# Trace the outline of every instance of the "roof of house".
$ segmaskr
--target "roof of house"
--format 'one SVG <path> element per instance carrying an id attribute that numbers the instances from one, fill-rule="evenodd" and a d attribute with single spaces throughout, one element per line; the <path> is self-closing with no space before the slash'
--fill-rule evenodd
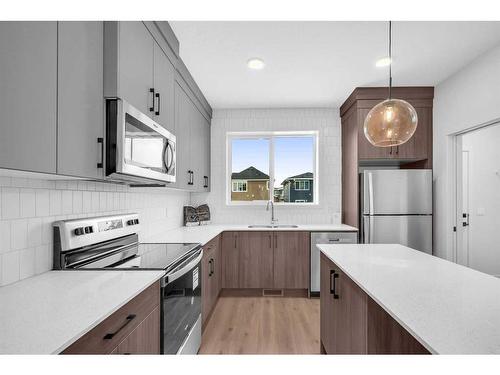
<path id="1" fill-rule="evenodd" d="M 231 178 L 234 179 L 255 180 L 262 180 L 269 179 L 269 176 L 252 166 L 250 166 L 250 167 L 240 172 L 232 173 Z"/>
<path id="2" fill-rule="evenodd" d="M 313 179 L 313 173 L 311 172 L 308 172 L 289 177 L 286 178 L 281 184 L 281 185 L 285 185 L 286 182 L 291 180 L 300 179 Z"/>

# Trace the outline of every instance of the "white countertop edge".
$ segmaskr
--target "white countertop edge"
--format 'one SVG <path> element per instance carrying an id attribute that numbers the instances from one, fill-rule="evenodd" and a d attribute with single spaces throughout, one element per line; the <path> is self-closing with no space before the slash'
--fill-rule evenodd
<path id="1" fill-rule="evenodd" d="M 354 281 L 357 286 L 359 287 L 371 298 L 381 307 L 409 333 L 422 345 L 432 354 L 440 354 L 403 321 L 396 315 L 383 303 L 373 294 L 361 284 L 344 268 L 340 265 L 325 251 L 322 248 L 323 245 L 319 244 L 317 246 L 324 255 L 338 266 L 342 272 L 344 272 L 350 279 Z"/>
<path id="2" fill-rule="evenodd" d="M 161 279 L 166 273 L 162 271 L 155 271 L 147 270 L 143 271 L 139 270 L 140 271 L 131 271 L 134 272 L 145 272 L 156 273 L 151 282 L 145 285 L 136 292 L 131 294 L 128 299 L 124 300 L 102 316 L 95 320 L 93 324 L 87 327 L 81 332 L 52 352 L 50 354 L 59 354 L 82 337 L 109 317 L 125 305 L 144 291 L 154 283 Z M 76 272 L 72 270 L 62 270 L 60 271 L 53 271 L 56 272 Z M 115 270 L 110 270 L 108 271 L 102 271 L 105 272 L 115 272 Z M 80 271 L 87 272 L 84 270 L 77 270 Z M 119 269 L 116 271 L 124 271 Z"/>

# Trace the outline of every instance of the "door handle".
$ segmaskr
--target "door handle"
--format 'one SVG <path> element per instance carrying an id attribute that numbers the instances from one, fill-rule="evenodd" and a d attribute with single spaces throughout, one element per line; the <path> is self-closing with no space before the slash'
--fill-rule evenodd
<path id="1" fill-rule="evenodd" d="M 339 275 L 337 274 L 335 270 L 330 270 L 330 294 L 332 294 L 334 299 L 339 299 L 339 295 L 336 292 L 336 279 L 337 279 Z"/>
<path id="2" fill-rule="evenodd" d="M 188 171 L 189 176 L 188 185 L 193 185 L 193 171 L 189 170 Z"/>
<path id="3" fill-rule="evenodd" d="M 160 115 L 160 109 L 161 105 L 160 98 L 160 93 L 156 93 L 155 96 L 157 99 L 157 111 L 156 109 L 155 115 Z"/>
<path id="4" fill-rule="evenodd" d="M 151 94 L 152 102 L 152 106 L 148 108 L 150 112 L 154 112 L 155 111 L 154 106 L 155 108 L 155 92 L 154 88 L 150 88 L 149 91 L 152 95 Z"/>
<path id="5" fill-rule="evenodd" d="M 106 334 L 103 338 L 105 340 L 109 340 L 113 338 L 115 336 L 123 329 L 129 324 L 136 318 L 136 316 L 135 314 L 131 314 L 126 317 L 126 322 L 115 331 L 116 332 Z"/>
<path id="6" fill-rule="evenodd" d="M 209 272 L 208 276 L 211 277 L 212 275 L 212 265 L 213 259 L 210 259 L 208 263 L 209 267 Z"/>
<path id="7" fill-rule="evenodd" d="M 208 188 L 208 176 L 204 176 L 204 183 L 205 181 L 204 185 L 204 188 Z"/>
<path id="8" fill-rule="evenodd" d="M 97 143 L 101 145 L 100 149 L 101 153 L 100 162 L 97 163 L 97 168 L 103 168 L 104 150 L 104 142 L 103 138 L 99 137 L 98 139 L 97 137 Z"/>

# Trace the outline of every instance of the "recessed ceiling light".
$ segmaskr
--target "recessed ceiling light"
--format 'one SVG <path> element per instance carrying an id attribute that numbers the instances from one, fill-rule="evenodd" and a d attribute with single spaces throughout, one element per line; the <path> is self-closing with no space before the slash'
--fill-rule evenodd
<path id="1" fill-rule="evenodd" d="M 391 58 L 389 57 L 385 57 L 378 59 L 376 62 L 376 67 L 385 67 L 390 65 L 391 63 Z"/>
<path id="2" fill-rule="evenodd" d="M 262 70 L 265 66 L 265 64 L 263 60 L 258 58 L 252 58 L 248 60 L 247 63 L 248 68 L 255 70 Z"/>

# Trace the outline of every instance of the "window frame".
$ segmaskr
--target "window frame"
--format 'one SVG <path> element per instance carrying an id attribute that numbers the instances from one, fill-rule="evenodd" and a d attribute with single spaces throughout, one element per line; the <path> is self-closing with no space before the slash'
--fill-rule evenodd
<path id="1" fill-rule="evenodd" d="M 252 132 L 226 132 L 226 182 L 225 186 L 226 202 L 226 206 L 259 206 L 266 205 L 269 200 L 240 201 L 231 201 L 232 185 L 231 177 L 232 173 L 232 139 L 259 139 L 264 138 L 269 139 L 269 181 L 274 181 L 275 171 L 275 167 L 274 138 L 279 137 L 292 137 L 309 136 L 313 138 L 313 186 L 312 190 L 314 199 L 313 202 L 273 202 L 277 205 L 294 207 L 301 206 L 318 206 L 320 202 L 319 195 L 319 182 L 320 178 L 319 171 L 319 131 L 315 130 L 311 131 L 274 131 Z M 271 183 L 269 186 L 269 199 L 274 201 L 274 183 L 272 183 L 273 189 L 270 189 Z M 309 181 L 309 190 L 311 190 Z"/>
<path id="2" fill-rule="evenodd" d="M 240 192 L 248 192 L 248 180 L 234 180 L 236 181 L 231 181 L 231 192 L 239 193 Z M 245 190 L 234 190 L 234 186 L 235 182 L 237 184 L 245 184 Z"/>
<path id="3" fill-rule="evenodd" d="M 295 185 L 294 188 L 295 191 L 309 191 L 310 189 L 310 183 L 309 179 L 303 179 L 299 178 L 294 180 Z M 297 183 L 299 183 L 300 185 L 301 182 L 304 183 L 304 187 L 303 189 L 299 188 L 297 188 Z M 307 184 L 307 189 L 306 186 L 306 182 Z"/>

